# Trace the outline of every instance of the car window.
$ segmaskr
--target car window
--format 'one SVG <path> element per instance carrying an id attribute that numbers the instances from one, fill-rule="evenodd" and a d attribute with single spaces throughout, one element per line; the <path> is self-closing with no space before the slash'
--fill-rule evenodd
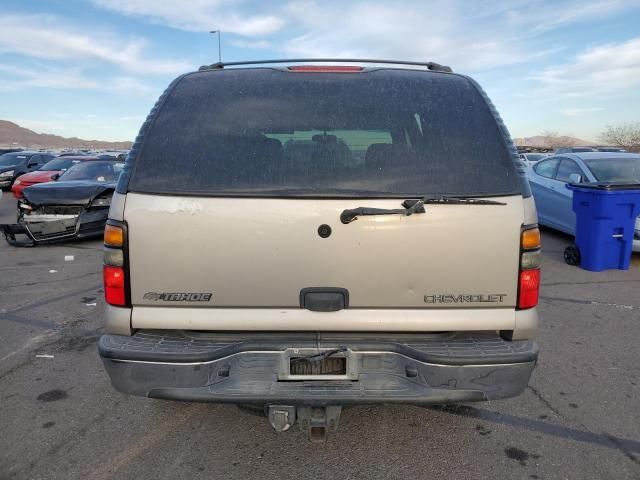
<path id="1" fill-rule="evenodd" d="M 31 157 L 33 155 L 28 154 L 26 155 L 19 155 L 15 157 L 16 159 L 16 164 L 22 166 L 26 165 Z"/>
<path id="2" fill-rule="evenodd" d="M 587 166 L 595 177 L 597 181 L 608 182 L 623 182 L 640 183 L 640 156 L 631 156 L 623 158 L 603 158 L 584 160 Z"/>
<path id="3" fill-rule="evenodd" d="M 553 178 L 558 163 L 558 159 L 554 159 L 544 160 L 538 163 L 533 167 L 535 172 L 539 175 L 543 177 L 549 178 Z"/>
<path id="4" fill-rule="evenodd" d="M 16 164 L 20 162 L 16 159 L 16 155 L 9 153 L 10 154 L 5 154 L 0 156 L 0 167 L 15 165 Z"/>
<path id="5" fill-rule="evenodd" d="M 187 193 L 208 195 L 370 197 L 408 198 L 428 194 L 475 195 L 520 193 L 520 184 L 513 160 L 488 106 L 476 88 L 466 79 L 414 71 L 378 70 L 355 75 L 289 73 L 271 69 L 196 73 L 183 78 L 168 96 L 145 137 L 144 147 L 136 157 L 129 187 L 131 191 L 154 193 Z"/>
<path id="6" fill-rule="evenodd" d="M 559 181 L 566 182 L 570 182 L 569 176 L 572 174 L 577 174 L 583 176 L 584 174 L 580 167 L 576 162 L 572 160 L 567 158 L 562 158 L 555 177 Z"/>
<path id="7" fill-rule="evenodd" d="M 88 161 L 76 164 L 72 166 L 64 173 L 59 177 L 59 181 L 73 181 L 82 180 L 102 182 L 116 182 L 122 170 L 123 162 L 107 161 Z"/>
<path id="8" fill-rule="evenodd" d="M 31 165 L 33 164 L 37 165 L 42 164 L 41 155 L 37 154 L 32 156 L 28 159 L 28 164 Z"/>
<path id="9" fill-rule="evenodd" d="M 63 157 L 59 157 L 51 160 L 42 166 L 39 170 L 44 171 L 62 171 L 68 169 L 75 164 L 80 163 L 80 160 Z"/>

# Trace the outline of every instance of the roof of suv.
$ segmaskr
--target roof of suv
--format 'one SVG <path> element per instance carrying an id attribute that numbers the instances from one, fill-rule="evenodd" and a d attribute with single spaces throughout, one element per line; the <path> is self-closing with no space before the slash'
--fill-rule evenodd
<path id="1" fill-rule="evenodd" d="M 434 62 L 420 62 L 393 60 L 367 59 L 347 59 L 325 58 L 308 58 L 306 59 L 279 59 L 231 62 L 218 62 L 213 64 L 200 67 L 199 71 L 221 69 L 228 67 L 258 65 L 304 63 L 338 63 L 342 64 L 346 63 L 369 64 L 379 67 L 383 65 L 404 66 L 414 66 L 425 67 L 429 70 L 447 73 L 453 73 L 451 67 L 438 64 Z M 335 73 L 339 71 L 336 66 L 330 65 L 313 65 L 313 67 L 324 67 L 328 70 L 332 68 Z M 297 67 L 300 71 L 304 71 L 303 68 L 308 66 L 302 66 L 294 67 L 290 66 L 285 68 L 295 70 Z M 314 71 L 322 71 L 320 68 Z"/>

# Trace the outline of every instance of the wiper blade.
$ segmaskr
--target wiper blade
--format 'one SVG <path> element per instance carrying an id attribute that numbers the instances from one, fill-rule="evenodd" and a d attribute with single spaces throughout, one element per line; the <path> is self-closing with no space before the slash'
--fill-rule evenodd
<path id="1" fill-rule="evenodd" d="M 427 204 L 445 204 L 468 205 L 507 205 L 506 203 L 502 202 L 471 197 L 454 197 L 441 195 L 443 196 L 427 196 L 419 200 L 406 200 L 401 204 L 408 209 L 415 208 Z"/>
<path id="2" fill-rule="evenodd" d="M 340 219 L 343 224 L 348 224 L 355 220 L 361 216 L 390 215 L 399 215 L 408 216 L 414 213 L 425 213 L 425 209 L 422 205 L 416 206 L 414 205 L 409 208 L 393 209 L 374 208 L 364 207 L 360 207 L 352 209 L 346 209 L 340 214 Z"/>

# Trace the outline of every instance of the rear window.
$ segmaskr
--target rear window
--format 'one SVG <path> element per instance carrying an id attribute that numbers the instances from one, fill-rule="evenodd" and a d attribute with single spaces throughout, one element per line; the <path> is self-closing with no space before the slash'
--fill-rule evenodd
<path id="1" fill-rule="evenodd" d="M 80 160 L 66 158 L 62 158 L 56 158 L 51 160 L 44 165 L 38 170 L 43 171 L 53 171 L 66 170 L 77 163 L 80 163 Z"/>
<path id="2" fill-rule="evenodd" d="M 110 183 L 117 182 L 124 165 L 122 162 L 100 161 L 88 161 L 78 163 L 73 165 L 59 177 L 58 181 L 73 181 L 84 180 Z"/>
<path id="3" fill-rule="evenodd" d="M 606 182 L 621 182 L 640 183 L 640 156 L 629 156 L 625 158 L 609 158 L 587 159 L 583 160 L 594 176 L 597 181 Z"/>
<path id="4" fill-rule="evenodd" d="M 296 73 L 267 68 L 196 73 L 183 78 L 174 88 L 156 116 L 137 157 L 128 190 L 149 193 L 235 196 L 410 197 L 432 194 L 467 195 L 502 195 L 520 193 L 519 179 L 504 139 L 488 106 L 476 88 L 464 77 L 425 72 L 387 69 L 353 74 Z"/>

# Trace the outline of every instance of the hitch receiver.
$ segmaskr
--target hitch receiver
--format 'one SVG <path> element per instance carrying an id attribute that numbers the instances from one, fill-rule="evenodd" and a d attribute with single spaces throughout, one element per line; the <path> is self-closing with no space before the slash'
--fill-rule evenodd
<path id="1" fill-rule="evenodd" d="M 303 407 L 272 405 L 268 405 L 268 421 L 277 433 L 286 431 L 298 421 L 300 429 L 307 433 L 310 441 L 316 443 L 326 442 L 329 433 L 337 431 L 340 415 L 342 410 L 342 406 L 310 407 Z"/>

